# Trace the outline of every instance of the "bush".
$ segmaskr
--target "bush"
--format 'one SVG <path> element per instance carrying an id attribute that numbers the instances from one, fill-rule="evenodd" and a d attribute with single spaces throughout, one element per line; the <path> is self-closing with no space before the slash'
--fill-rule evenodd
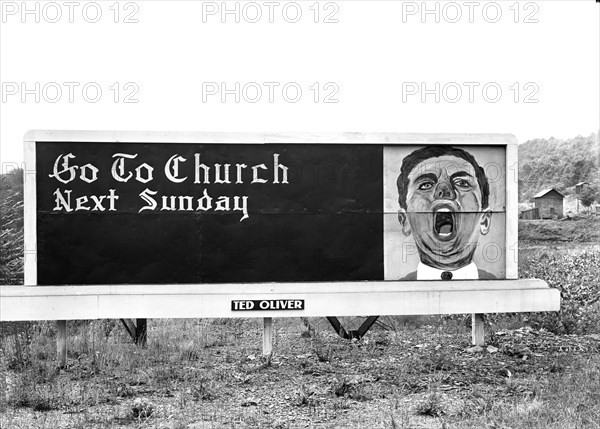
<path id="1" fill-rule="evenodd" d="M 600 270 L 600 251 L 594 250 L 557 254 L 557 252 L 544 250 L 535 253 L 524 261 L 521 268 L 521 277 L 542 279 L 548 282 L 549 286 L 560 290 L 562 301 L 560 312 L 548 313 L 535 313 L 530 316 L 530 322 L 558 334 L 584 334 L 597 332 L 600 328 L 600 279 L 597 274 Z"/>

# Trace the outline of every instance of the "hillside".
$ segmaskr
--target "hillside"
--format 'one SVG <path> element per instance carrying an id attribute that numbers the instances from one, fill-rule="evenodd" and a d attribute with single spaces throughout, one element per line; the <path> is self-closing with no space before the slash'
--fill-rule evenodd
<path id="1" fill-rule="evenodd" d="M 595 184 L 597 188 L 599 184 L 600 162 L 600 144 L 597 133 L 593 133 L 586 137 L 578 136 L 574 138 L 565 140 L 555 139 L 534 139 L 519 145 L 519 200 L 523 202 L 527 201 L 542 189 L 554 187 L 567 195 L 573 192 L 572 187 L 579 182 L 584 181 Z"/>

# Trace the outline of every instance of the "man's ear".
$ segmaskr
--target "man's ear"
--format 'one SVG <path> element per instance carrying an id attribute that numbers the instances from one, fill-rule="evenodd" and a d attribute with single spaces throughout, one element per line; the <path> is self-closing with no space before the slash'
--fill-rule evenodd
<path id="1" fill-rule="evenodd" d="M 482 212 L 480 220 L 480 230 L 482 235 L 486 235 L 489 231 L 491 223 L 492 213 L 491 209 L 487 208 Z"/>
<path id="2" fill-rule="evenodd" d="M 406 211 L 402 208 L 401 207 L 398 211 L 398 219 L 400 223 L 402 226 L 402 231 L 405 236 L 410 236 L 411 232 L 410 224 L 408 220 Z"/>

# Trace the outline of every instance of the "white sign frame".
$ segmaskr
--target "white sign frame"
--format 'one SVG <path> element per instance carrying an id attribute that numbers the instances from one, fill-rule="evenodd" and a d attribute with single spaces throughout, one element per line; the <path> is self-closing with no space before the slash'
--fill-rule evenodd
<path id="1" fill-rule="evenodd" d="M 518 273 L 518 210 L 517 167 L 518 157 L 516 137 L 508 134 L 428 134 L 374 133 L 294 133 L 286 134 L 234 133 L 123 132 L 115 131 L 30 131 L 24 137 L 25 155 L 25 185 L 24 189 L 25 237 L 25 285 L 37 285 L 36 188 L 36 168 L 35 143 L 67 142 L 124 143 L 196 143 L 208 144 L 212 143 L 261 144 L 277 143 L 292 144 L 312 143 L 335 144 L 365 144 L 410 145 L 445 144 L 460 146 L 465 145 L 491 145 L 504 147 L 506 155 L 506 197 L 506 226 L 505 247 L 506 251 L 505 266 L 506 279 L 518 279 Z"/>

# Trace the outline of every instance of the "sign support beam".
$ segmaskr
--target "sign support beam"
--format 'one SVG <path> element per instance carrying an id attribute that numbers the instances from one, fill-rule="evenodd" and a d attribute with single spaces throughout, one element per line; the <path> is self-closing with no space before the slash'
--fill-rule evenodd
<path id="1" fill-rule="evenodd" d="M 337 317 L 328 316 L 327 319 L 334 329 L 339 336 L 344 339 L 361 339 L 371 327 L 377 320 L 379 316 L 368 316 L 357 330 L 353 330 L 347 331 L 342 325 Z"/>
<path id="2" fill-rule="evenodd" d="M 60 320 L 56 322 L 57 332 L 56 338 L 57 350 L 57 366 L 60 368 L 65 368 L 67 360 L 67 320 Z"/>
<path id="3" fill-rule="evenodd" d="M 147 319 L 138 318 L 134 320 L 132 319 L 120 319 L 123 325 L 130 336 L 137 346 L 145 347 L 147 342 Z"/>
<path id="4" fill-rule="evenodd" d="M 269 357 L 272 355 L 273 341 L 273 320 L 270 316 L 263 319 L 263 357 Z"/>
<path id="5" fill-rule="evenodd" d="M 146 347 L 147 341 L 147 319 L 143 318 L 137 318 L 136 321 L 136 330 L 135 341 L 138 346 L 142 347 Z"/>
<path id="6" fill-rule="evenodd" d="M 478 346 L 484 346 L 484 314 L 474 313 L 472 316 L 472 344 Z"/>

